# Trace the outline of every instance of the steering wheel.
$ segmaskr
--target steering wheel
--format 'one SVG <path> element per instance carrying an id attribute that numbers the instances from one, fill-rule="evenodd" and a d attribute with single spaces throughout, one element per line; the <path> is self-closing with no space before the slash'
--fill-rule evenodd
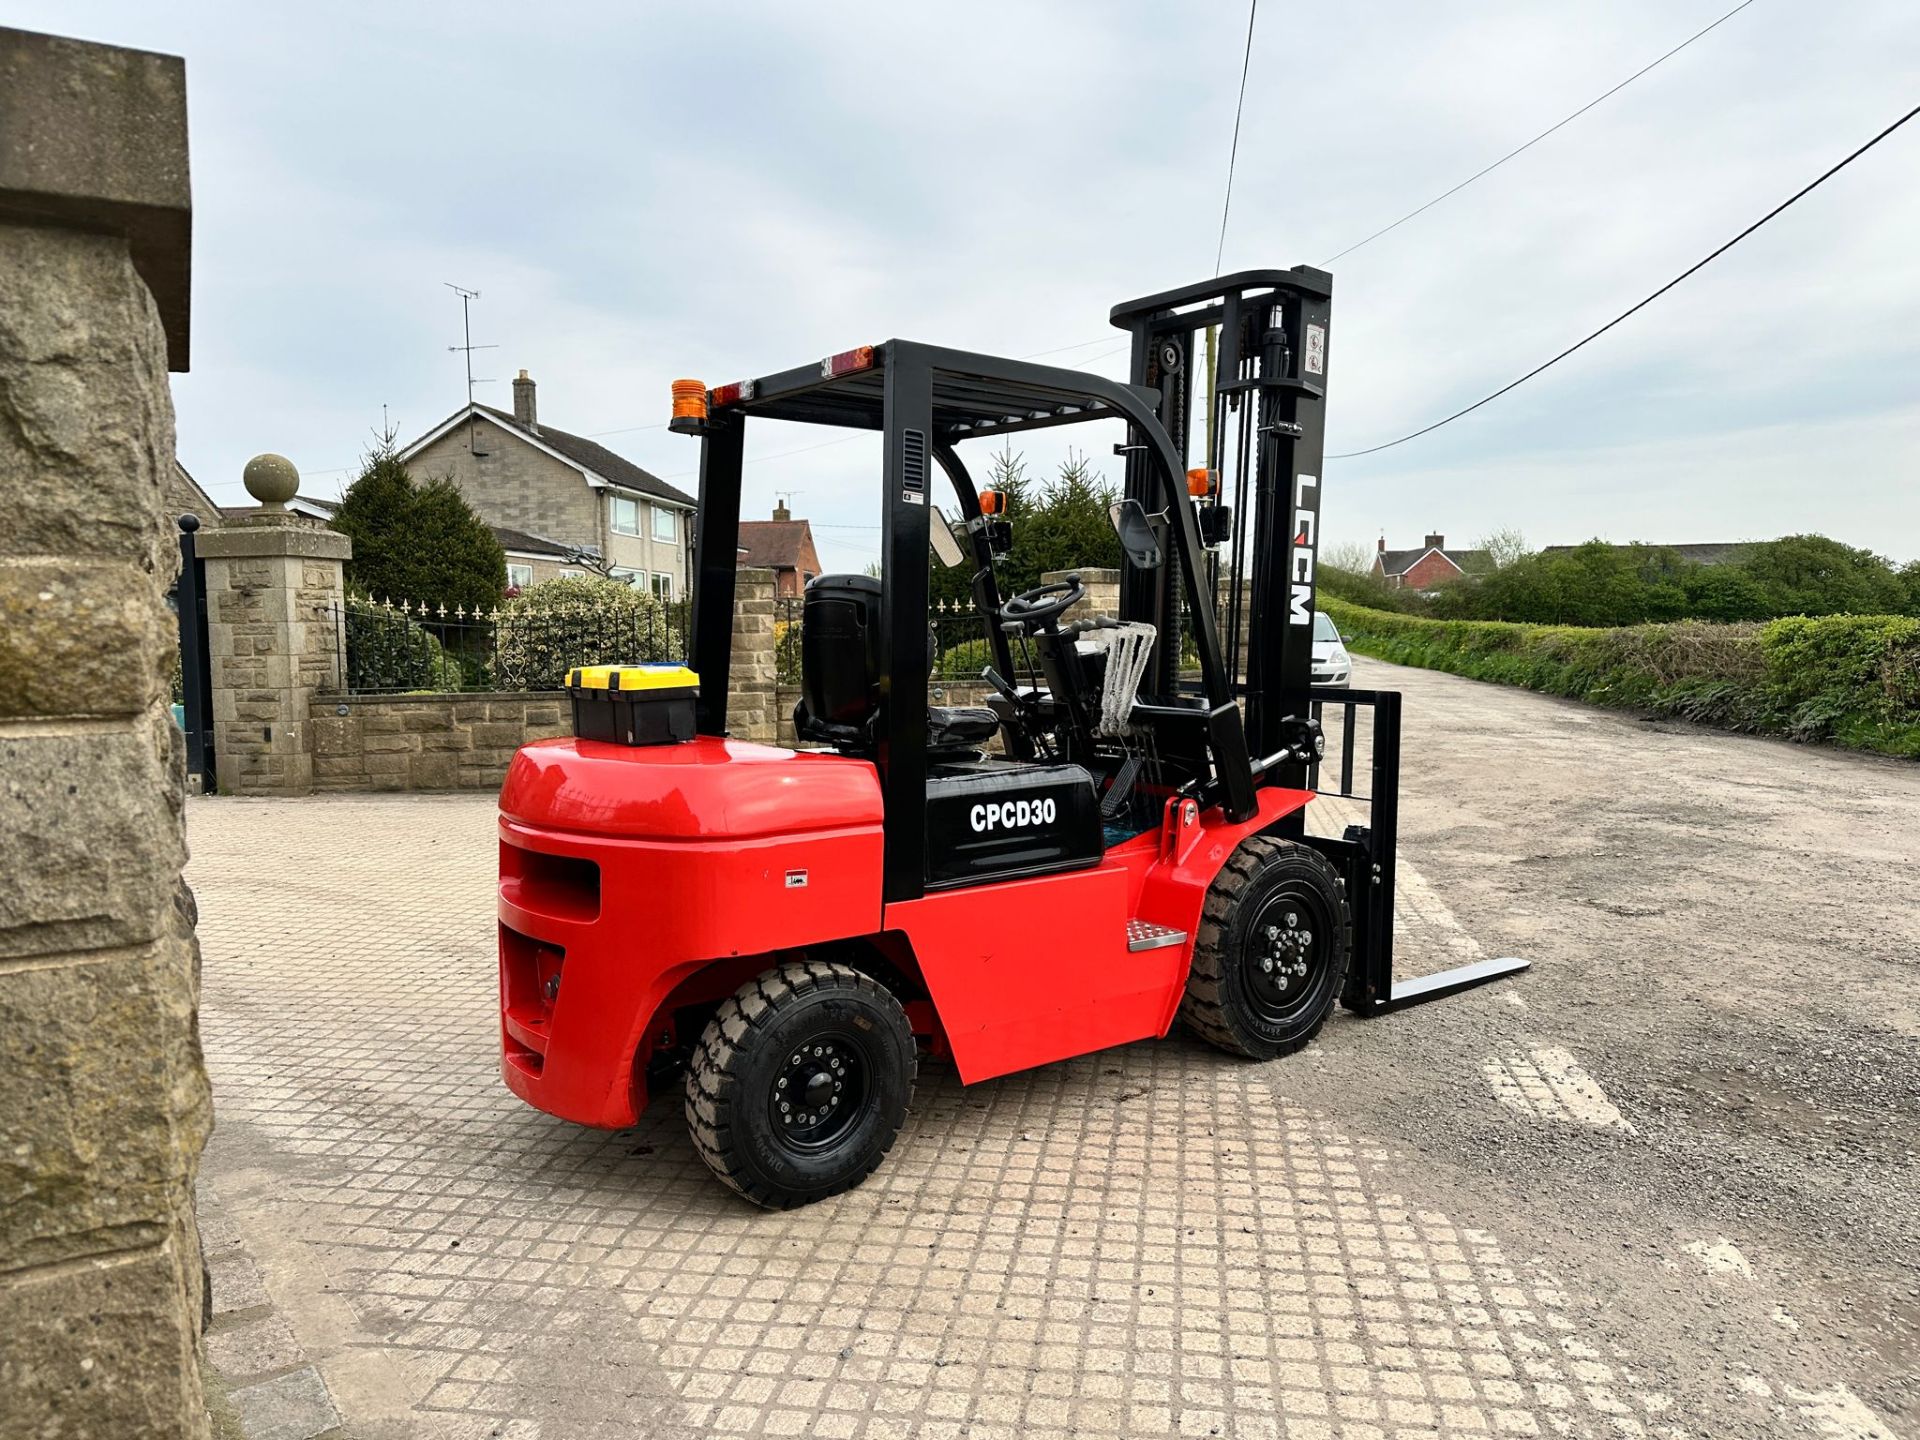
<path id="1" fill-rule="evenodd" d="M 1028 633 L 1047 628 L 1057 622 L 1058 618 L 1085 596 L 1086 587 L 1078 573 L 1067 576 L 1065 580 L 1046 583 L 1024 591 L 1006 600 L 999 609 L 998 616 L 1004 626 L 1018 627 Z"/>

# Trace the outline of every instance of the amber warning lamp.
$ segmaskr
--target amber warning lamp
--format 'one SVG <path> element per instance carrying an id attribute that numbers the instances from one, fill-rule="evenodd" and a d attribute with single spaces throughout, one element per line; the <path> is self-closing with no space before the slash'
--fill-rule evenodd
<path id="1" fill-rule="evenodd" d="M 992 488 L 979 492 L 979 501 L 981 514 L 985 516 L 995 516 L 1001 514 L 1003 510 L 1003 495 Z"/>
<path id="2" fill-rule="evenodd" d="M 1203 467 L 1188 470 L 1187 479 L 1189 495 L 1195 498 L 1204 498 L 1213 492 L 1213 473 L 1210 469 Z"/>
<path id="3" fill-rule="evenodd" d="M 668 429 L 681 433 L 697 433 L 703 428 L 708 418 L 708 405 L 707 390 L 704 382 L 693 379 L 677 379 L 672 382 L 672 414 Z"/>

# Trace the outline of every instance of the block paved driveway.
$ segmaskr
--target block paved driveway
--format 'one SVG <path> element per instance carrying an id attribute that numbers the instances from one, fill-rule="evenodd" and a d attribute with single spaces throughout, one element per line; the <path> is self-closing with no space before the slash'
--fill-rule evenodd
<path id="1" fill-rule="evenodd" d="M 1789 1167 L 1756 1177 L 1733 1128 L 1684 1096 L 1724 1017 L 1683 1012 L 1628 1062 L 1594 1011 L 1651 998 L 1610 937 L 1538 875 L 1490 880 L 1485 836 L 1465 917 L 1443 896 L 1462 841 L 1422 838 L 1456 810 L 1411 780 L 1400 952 L 1410 972 L 1530 943 L 1540 963 L 1529 977 L 1386 1020 L 1337 1019 L 1307 1054 L 1255 1067 L 1176 1036 L 964 1089 L 948 1067 L 926 1064 L 908 1125 L 879 1174 L 850 1195 L 786 1216 L 751 1210 L 709 1178 L 686 1141 L 676 1096 L 621 1134 L 581 1130 L 524 1108 L 497 1079 L 490 797 L 430 796 L 191 802 L 188 821 L 204 954 L 203 1035 L 218 1104 L 201 1201 L 218 1315 L 208 1344 L 247 1435 L 552 1439 L 721 1434 L 849 1437 L 1723 1435 L 1911 1436 L 1913 1272 L 1880 1253 L 1852 1258 L 1795 1208 L 1823 1182 Z M 1512 755 L 1516 737 L 1598 724 L 1645 748 L 1635 722 L 1442 677 L 1391 671 L 1409 695 L 1410 749 L 1489 731 L 1489 756 Z M 1806 751 L 1675 730 L 1690 756 L 1741 752 L 1738 768 L 1796 765 Z M 1912 1196 L 1911 1113 L 1859 1185 Z M 1913 1077 L 1913 1034 L 1892 1024 L 1869 1059 L 1894 1102 Z M 1912 773 L 1840 756 L 1819 760 L 1872 790 L 1920 808 Z M 1750 1010 L 1739 1022 L 1768 1056 L 1791 1017 Z M 1513 847 L 1535 844 L 1529 786 L 1513 781 Z M 1799 1123 L 1775 1077 L 1762 1102 L 1783 1134 Z M 1583 833 L 1543 798 L 1561 845 Z M 1743 1195 L 1719 1187 L 1721 1168 L 1754 1182 Z"/>

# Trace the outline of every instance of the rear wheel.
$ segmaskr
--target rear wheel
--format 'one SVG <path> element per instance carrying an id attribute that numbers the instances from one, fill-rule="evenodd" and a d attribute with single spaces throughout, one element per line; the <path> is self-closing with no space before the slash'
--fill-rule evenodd
<path id="1" fill-rule="evenodd" d="M 694 1050 L 686 1077 L 686 1117 L 696 1148 L 718 1178 L 756 1205 L 785 1210 L 851 1189 L 877 1167 L 898 1134 L 912 1092 L 917 1063 L 912 1031 L 898 999 L 875 980 L 843 964 L 806 961 L 777 966 L 749 982 L 719 1007 Z"/>
<path id="2" fill-rule="evenodd" d="M 1187 1029 L 1225 1051 L 1255 1059 L 1271 1059 L 1303 1048 L 1319 1030 L 1343 990 L 1351 942 L 1351 920 L 1343 887 L 1335 869 L 1311 847 L 1265 837 L 1251 837 L 1240 845 L 1209 888 L 1180 1015 Z"/>

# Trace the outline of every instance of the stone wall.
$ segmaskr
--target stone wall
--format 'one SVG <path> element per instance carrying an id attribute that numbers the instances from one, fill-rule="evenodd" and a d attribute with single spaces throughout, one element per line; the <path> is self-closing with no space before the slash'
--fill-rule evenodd
<path id="1" fill-rule="evenodd" d="M 184 71 L 179 59 L 0 30 L 0 387 L 0 850 L 0 1115 L 0 1431 L 9 1437 L 204 1437 L 207 1425 L 197 1365 L 202 1271 L 191 1194 L 211 1115 L 196 1026 L 199 964 L 192 897 L 181 882 L 184 745 L 166 707 L 176 636 L 165 598 L 179 556 L 166 496 L 174 449 L 168 346 L 185 366 L 185 294 L 176 294 L 179 333 L 167 332 L 140 258 L 156 218 L 186 220 Z M 147 253 L 148 274 L 184 279 L 184 265 Z"/>
<path id="2" fill-rule="evenodd" d="M 480 694 L 346 695 L 316 692 L 307 702 L 306 729 L 310 739 L 312 788 L 320 791 L 494 789 L 500 785 L 515 749 L 529 741 L 571 733 L 571 705 L 565 692 L 497 692 Z M 773 572 L 745 569 L 738 573 L 728 729 L 735 738 L 774 743 Z"/>
<path id="3" fill-rule="evenodd" d="M 375 696 L 316 696 L 311 702 L 314 790 L 498 789 L 515 749 L 528 741 L 571 733 L 570 703 L 565 692 L 507 692 L 503 693 Z"/>

